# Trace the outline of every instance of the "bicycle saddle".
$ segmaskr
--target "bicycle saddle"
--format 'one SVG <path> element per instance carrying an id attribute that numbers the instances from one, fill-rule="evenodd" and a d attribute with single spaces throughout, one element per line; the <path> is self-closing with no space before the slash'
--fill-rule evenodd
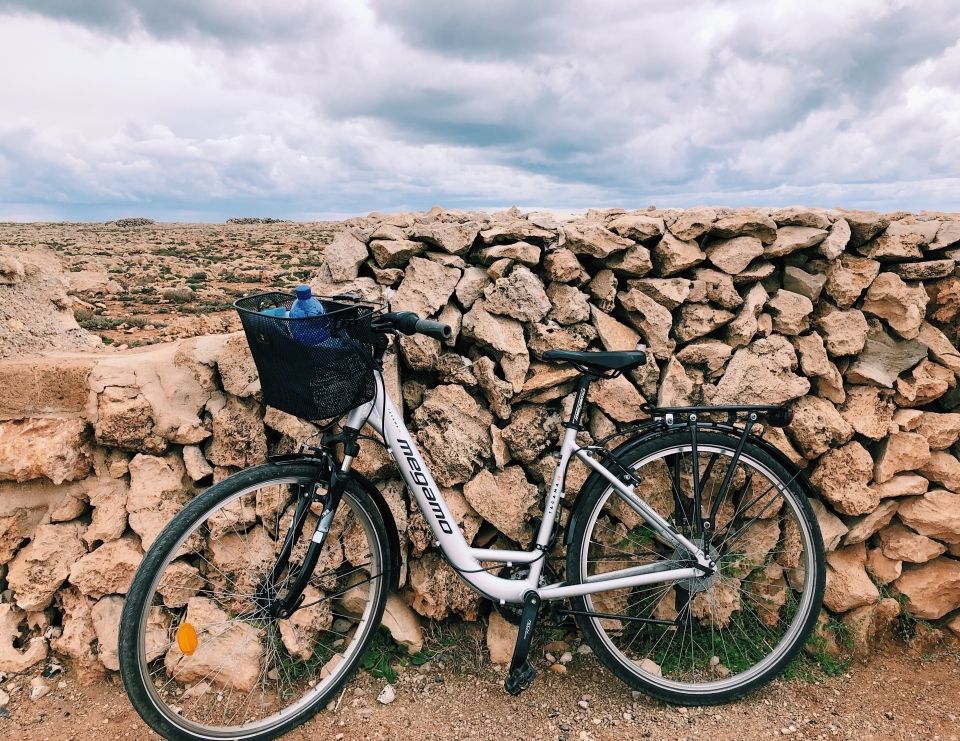
<path id="1" fill-rule="evenodd" d="M 632 351 L 588 351 L 584 352 L 561 350 L 549 350 L 542 355 L 543 360 L 568 362 L 582 369 L 606 371 L 622 371 L 634 369 L 646 363 L 646 353 L 640 350 Z"/>

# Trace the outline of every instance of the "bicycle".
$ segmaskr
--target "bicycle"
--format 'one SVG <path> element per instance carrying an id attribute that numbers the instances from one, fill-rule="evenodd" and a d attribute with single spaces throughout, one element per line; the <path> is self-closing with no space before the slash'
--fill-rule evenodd
<path id="1" fill-rule="evenodd" d="M 381 364 L 391 335 L 421 333 L 439 340 L 451 336 L 447 325 L 346 297 L 325 301 L 325 316 L 293 320 L 262 313 L 291 299 L 274 292 L 236 302 L 258 368 L 265 403 L 311 420 L 346 415 L 341 428 L 328 427 L 320 441 L 228 477 L 194 499 L 169 523 L 146 554 L 127 595 L 120 628 L 119 651 L 123 684 L 137 712 L 159 735 L 180 739 L 271 739 L 296 727 L 329 703 L 352 675 L 377 632 L 389 591 L 397 588 L 400 562 L 396 527 L 384 497 L 375 486 L 351 469 L 365 425 L 381 438 L 433 533 L 439 551 L 458 575 L 520 625 L 504 689 L 514 695 L 528 688 L 536 673 L 528 658 L 535 625 L 542 616 L 574 621 L 598 659 L 626 684 L 662 701 L 683 705 L 712 705 L 742 697 L 779 675 L 804 645 L 820 614 L 825 572 L 822 538 L 807 498 L 814 495 L 804 476 L 776 447 L 755 434 L 758 425 L 787 426 L 791 410 L 767 405 L 648 408 L 651 419 L 588 446 L 577 442 L 590 383 L 643 366 L 645 350 L 610 352 L 549 351 L 543 360 L 569 363 L 580 372 L 572 409 L 564 424 L 559 460 L 530 549 L 479 548 L 467 544 L 401 415 L 385 390 Z M 574 501 L 562 541 L 558 522 L 567 466 L 576 457 L 591 470 Z M 555 577 L 546 559 L 565 547 L 565 579 Z"/>

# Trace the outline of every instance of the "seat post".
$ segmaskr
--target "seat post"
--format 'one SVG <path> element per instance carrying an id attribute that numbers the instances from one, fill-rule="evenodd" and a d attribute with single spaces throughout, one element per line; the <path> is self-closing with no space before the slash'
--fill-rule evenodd
<path id="1" fill-rule="evenodd" d="M 583 407 L 590 384 L 598 377 L 588 373 L 583 373 L 578 380 L 577 391 L 570 417 L 568 421 L 564 423 L 564 427 L 579 431 L 583 429 L 581 422 Z"/>

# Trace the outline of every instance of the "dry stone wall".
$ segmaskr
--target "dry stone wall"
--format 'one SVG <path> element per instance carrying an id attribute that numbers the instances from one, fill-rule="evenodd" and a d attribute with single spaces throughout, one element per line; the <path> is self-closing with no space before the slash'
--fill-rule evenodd
<path id="1" fill-rule="evenodd" d="M 513 210 L 495 214 L 435 210 L 416 214 L 372 215 L 343 223 L 313 284 L 318 293 L 352 292 L 447 322 L 455 329 L 451 341 L 404 336 L 387 364 L 387 380 L 468 539 L 479 545 L 527 544 L 542 492 L 556 461 L 561 415 L 570 402 L 575 372 L 541 361 L 546 349 L 633 349 L 639 341 L 651 348 L 647 365 L 628 376 L 594 384 L 586 439 L 597 439 L 644 416 L 642 404 L 792 402 L 797 415 L 789 428 L 764 433 L 806 471 L 820 496 L 813 503 L 829 550 L 826 608 L 849 628 L 857 650 L 864 651 L 903 610 L 960 636 L 960 276 L 960 215 L 856 212 L 809 209 L 697 210 L 592 211 L 575 218 Z M 292 451 L 315 427 L 262 404 L 256 373 L 242 335 L 218 335 L 119 353 L 63 353 L 0 362 L 0 672 L 23 671 L 54 652 L 73 661 L 88 677 L 116 667 L 117 618 L 137 563 L 166 521 L 201 489 L 275 452 Z M 380 447 L 365 440 L 356 467 L 383 490 L 401 530 L 404 587 L 389 609 L 395 637 L 416 647 L 421 619 L 480 618 L 488 608 L 449 570 L 433 549 L 429 530 Z M 0 263 L 0 283 L 17 284 L 23 276 L 12 263 Z M 567 484 L 575 490 L 587 473 L 574 463 Z"/>

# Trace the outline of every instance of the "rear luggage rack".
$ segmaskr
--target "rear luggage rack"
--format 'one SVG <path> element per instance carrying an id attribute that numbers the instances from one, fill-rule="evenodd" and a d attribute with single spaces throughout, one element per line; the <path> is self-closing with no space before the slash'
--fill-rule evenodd
<path id="1" fill-rule="evenodd" d="M 672 407 L 660 407 L 646 403 L 641 409 L 652 417 L 665 419 L 668 424 L 674 424 L 672 420 L 692 415 L 711 414 L 720 414 L 727 415 L 729 424 L 733 424 L 740 415 L 756 415 L 752 418 L 764 417 L 769 426 L 778 427 L 787 427 L 793 419 L 793 411 L 789 406 L 775 405 L 715 405 Z"/>

